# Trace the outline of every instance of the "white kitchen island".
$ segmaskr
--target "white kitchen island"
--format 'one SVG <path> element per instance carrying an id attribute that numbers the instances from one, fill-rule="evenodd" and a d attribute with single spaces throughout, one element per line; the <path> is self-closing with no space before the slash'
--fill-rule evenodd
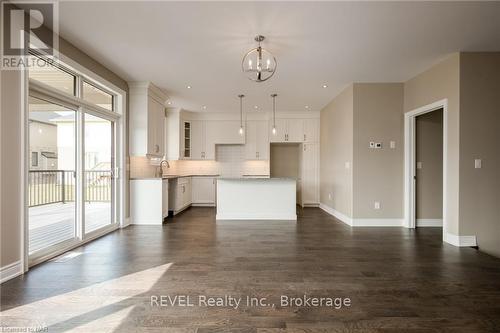
<path id="1" fill-rule="evenodd" d="M 289 178 L 220 178 L 217 182 L 217 220 L 296 220 L 296 180 Z"/>

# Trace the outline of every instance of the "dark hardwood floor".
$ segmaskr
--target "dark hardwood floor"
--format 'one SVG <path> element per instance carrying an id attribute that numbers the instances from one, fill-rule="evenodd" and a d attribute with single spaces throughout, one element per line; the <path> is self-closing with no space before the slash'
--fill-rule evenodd
<path id="1" fill-rule="evenodd" d="M 132 226 L 108 235 L 73 251 L 76 257 L 45 263 L 34 267 L 25 275 L 4 283 L 1 287 L 1 326 L 34 327 L 48 327 L 48 332 L 350 332 L 500 332 L 500 260 L 470 248 L 458 248 L 442 243 L 440 228 L 409 230 L 402 228 L 351 228 L 316 208 L 300 210 L 297 223 L 276 221 L 248 222 L 239 221 L 216 223 L 213 208 L 191 208 L 163 226 Z M 300 297 L 305 295 L 319 297 L 342 297 L 351 299 L 350 307 L 280 307 L 280 296 Z M 238 308 L 198 306 L 199 296 L 266 297 L 268 306 L 262 307 L 242 305 Z M 187 307 L 181 305 L 161 307 L 151 302 L 151 296 L 188 295 L 195 306 Z"/>

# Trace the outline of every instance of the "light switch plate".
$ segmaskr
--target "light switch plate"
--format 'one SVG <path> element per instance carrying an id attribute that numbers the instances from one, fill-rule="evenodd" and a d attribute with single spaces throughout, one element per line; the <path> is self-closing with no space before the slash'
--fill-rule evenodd
<path id="1" fill-rule="evenodd" d="M 350 169 L 350 162 L 345 162 L 345 169 Z"/>
<path id="2" fill-rule="evenodd" d="M 379 208 L 380 210 L 380 202 L 374 202 L 374 209 L 378 210 Z"/>
<path id="3" fill-rule="evenodd" d="M 390 141 L 390 147 L 391 149 L 395 149 L 396 145 L 396 142 L 394 141 Z"/>
<path id="4" fill-rule="evenodd" d="M 417 162 L 416 166 L 418 170 L 419 169 L 422 169 L 422 162 Z"/>
<path id="5" fill-rule="evenodd" d="M 481 169 L 482 167 L 482 160 L 480 159 L 475 159 L 474 164 L 476 169 Z"/>

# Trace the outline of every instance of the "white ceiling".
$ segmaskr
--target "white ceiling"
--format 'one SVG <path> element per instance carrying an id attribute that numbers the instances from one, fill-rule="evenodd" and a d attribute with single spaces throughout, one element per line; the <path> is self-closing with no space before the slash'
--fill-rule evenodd
<path id="1" fill-rule="evenodd" d="M 269 110 L 271 105 L 270 93 L 278 93 L 277 106 L 282 111 L 304 111 L 306 104 L 313 110 L 320 110 L 348 84 L 354 82 L 402 82 L 421 72 L 451 53 L 459 51 L 500 51 L 500 3 L 472 2 L 397 2 L 203 2 L 129 1 L 125 2 L 69 1 L 60 3 L 60 32 L 62 36 L 128 81 L 151 81 L 168 92 L 174 106 L 193 111 L 237 111 L 239 106 L 237 95 L 243 92 L 247 97 L 244 102 L 246 110 L 253 110 L 253 105 L 258 105 L 260 110 Z M 274 53 L 278 62 L 277 73 L 268 81 L 259 84 L 249 81 L 241 71 L 241 59 L 245 52 L 255 46 L 253 39 L 258 33 L 267 36 L 264 46 Z"/>

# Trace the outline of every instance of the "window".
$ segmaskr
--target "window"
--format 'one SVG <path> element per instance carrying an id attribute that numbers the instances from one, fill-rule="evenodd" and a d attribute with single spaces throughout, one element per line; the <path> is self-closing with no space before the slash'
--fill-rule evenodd
<path id="1" fill-rule="evenodd" d="M 75 85 L 76 79 L 74 75 L 64 70 L 50 64 L 43 59 L 36 57 L 36 66 L 30 67 L 29 72 L 29 78 L 35 80 L 59 90 L 72 95 L 75 95 Z"/>
<path id="2" fill-rule="evenodd" d="M 31 155 L 31 166 L 34 167 L 38 167 L 38 152 L 32 152 Z"/>
<path id="3" fill-rule="evenodd" d="M 86 101 L 97 105 L 110 111 L 113 111 L 113 95 L 104 91 L 101 89 L 83 80 L 83 93 L 82 98 Z"/>

